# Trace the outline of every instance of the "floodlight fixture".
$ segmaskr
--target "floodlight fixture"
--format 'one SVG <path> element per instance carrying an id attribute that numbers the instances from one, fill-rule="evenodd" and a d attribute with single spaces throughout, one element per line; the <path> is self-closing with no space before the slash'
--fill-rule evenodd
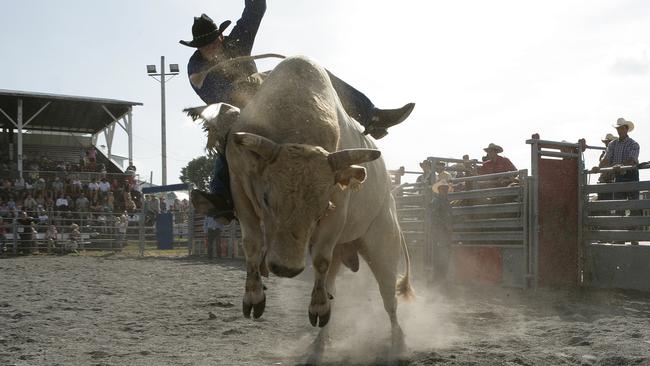
<path id="1" fill-rule="evenodd" d="M 171 64 L 169 65 L 170 69 L 170 72 L 173 73 L 179 73 L 179 68 L 178 64 Z"/>
<path id="2" fill-rule="evenodd" d="M 150 74 L 152 74 L 156 73 L 156 66 L 154 65 L 146 65 L 147 69 L 147 73 Z"/>

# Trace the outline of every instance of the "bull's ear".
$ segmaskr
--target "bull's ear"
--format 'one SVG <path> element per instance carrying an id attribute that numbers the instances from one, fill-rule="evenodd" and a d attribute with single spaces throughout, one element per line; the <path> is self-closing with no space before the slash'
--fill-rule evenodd
<path id="1" fill-rule="evenodd" d="M 378 159 L 381 155 L 380 150 L 359 148 L 357 149 L 347 149 L 334 152 L 328 155 L 328 160 L 334 172 L 344 169 L 354 164 L 364 163 Z"/>
<path id="2" fill-rule="evenodd" d="M 359 166 L 353 165 L 346 168 L 339 170 L 335 173 L 335 179 L 336 183 L 340 185 L 342 189 L 348 188 L 354 191 L 358 191 L 361 187 L 361 183 L 366 180 L 366 168 Z"/>
<path id="3" fill-rule="evenodd" d="M 262 159 L 268 161 L 273 161 L 277 157 L 280 147 L 277 143 L 267 138 L 255 134 L 242 132 L 238 132 L 233 135 L 233 139 L 235 143 L 242 146 L 258 156 Z"/>

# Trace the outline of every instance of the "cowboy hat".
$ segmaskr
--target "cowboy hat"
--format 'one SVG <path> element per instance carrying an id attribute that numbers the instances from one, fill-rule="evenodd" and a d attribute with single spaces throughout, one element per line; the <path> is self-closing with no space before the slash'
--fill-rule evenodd
<path id="1" fill-rule="evenodd" d="M 611 126 L 615 128 L 626 126 L 628 127 L 628 132 L 631 132 L 634 128 L 634 123 L 630 121 L 628 121 L 621 117 L 622 118 L 618 118 L 615 125 Z"/>
<path id="2" fill-rule="evenodd" d="M 438 180 L 432 187 L 432 192 L 438 194 L 441 187 L 443 187 L 443 186 L 448 188 L 448 193 L 453 192 L 453 188 L 447 180 Z"/>
<path id="3" fill-rule="evenodd" d="M 192 28 L 193 39 L 189 41 L 180 40 L 179 43 L 186 46 L 196 48 L 202 47 L 211 43 L 221 35 L 231 23 L 231 21 L 227 20 L 223 22 L 217 27 L 213 20 L 205 14 L 201 14 L 201 17 L 194 17 L 194 22 Z"/>
<path id="4" fill-rule="evenodd" d="M 503 148 L 500 146 L 493 143 L 490 143 L 487 148 L 482 149 L 487 152 L 491 150 L 493 150 L 499 153 L 503 152 Z"/>
<path id="5" fill-rule="evenodd" d="M 609 133 L 607 133 L 605 137 L 600 141 L 605 142 L 610 142 L 617 139 L 613 134 Z"/>

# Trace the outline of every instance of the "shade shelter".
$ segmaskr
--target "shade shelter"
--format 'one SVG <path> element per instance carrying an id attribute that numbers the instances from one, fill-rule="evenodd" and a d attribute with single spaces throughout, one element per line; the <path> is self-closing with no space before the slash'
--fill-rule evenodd
<path id="1" fill-rule="evenodd" d="M 6 131 L 16 131 L 16 159 L 19 176 L 23 175 L 23 133 L 30 130 L 35 131 L 67 132 L 77 134 L 90 134 L 94 145 L 99 134 L 103 132 L 107 143 L 109 157 L 111 152 L 115 126 L 119 125 L 128 135 L 128 158 L 132 162 L 132 108 L 143 103 L 110 99 L 18 91 L 0 89 L 0 128 Z"/>

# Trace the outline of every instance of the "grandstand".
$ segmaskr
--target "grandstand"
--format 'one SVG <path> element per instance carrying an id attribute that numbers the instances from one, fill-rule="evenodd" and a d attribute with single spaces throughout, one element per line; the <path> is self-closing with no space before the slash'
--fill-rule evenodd
<path id="1" fill-rule="evenodd" d="M 69 237 L 70 226 L 74 223 L 81 223 L 86 226 L 81 231 L 98 232 L 96 224 L 112 215 L 118 216 L 127 211 L 132 214 L 138 211 L 141 200 L 140 193 L 134 189 L 137 185 L 132 152 L 132 108 L 143 103 L 109 99 L 4 90 L 0 90 L 0 207 L 0 218 L 5 218 L 4 238 L 18 238 L 28 246 L 33 239 L 41 237 L 45 227 L 54 224 L 61 227 L 59 234 L 61 238 Z M 113 155 L 112 147 L 116 127 L 122 128 L 128 137 L 128 158 Z M 104 138 L 108 149 L 104 152 L 96 146 L 101 134 Z M 36 224 L 35 235 L 31 235 L 30 226 L 32 222 Z M 95 186 L 104 181 L 106 186 L 101 189 Z M 123 161 L 128 160 L 130 166 L 125 169 Z M 25 211 L 29 219 L 20 220 Z"/>

